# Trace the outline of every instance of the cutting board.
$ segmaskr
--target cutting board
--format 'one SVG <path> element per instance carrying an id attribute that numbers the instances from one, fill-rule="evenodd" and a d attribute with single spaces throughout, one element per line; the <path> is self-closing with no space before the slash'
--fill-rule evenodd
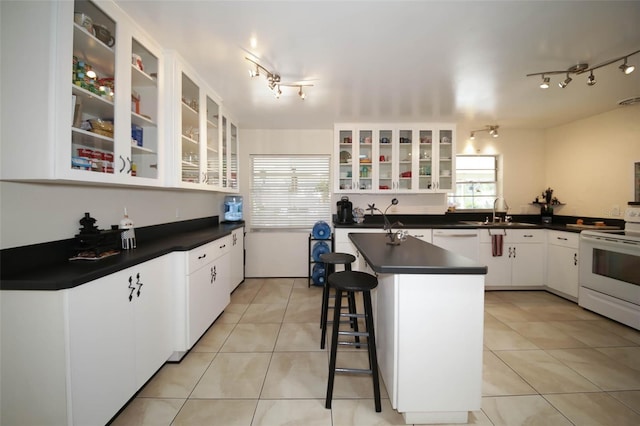
<path id="1" fill-rule="evenodd" d="M 603 230 L 614 230 L 621 229 L 621 228 L 617 226 L 605 225 L 599 225 L 601 226 L 596 225 L 576 224 L 566 224 L 567 229 L 568 228 L 577 229 L 587 229 L 592 230 L 590 229 Z"/>

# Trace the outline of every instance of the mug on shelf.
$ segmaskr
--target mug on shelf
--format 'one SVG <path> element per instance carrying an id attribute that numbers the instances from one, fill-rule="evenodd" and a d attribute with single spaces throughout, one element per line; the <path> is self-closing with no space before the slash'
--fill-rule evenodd
<path id="1" fill-rule="evenodd" d="M 103 25 L 97 24 L 93 25 L 96 39 L 97 38 L 105 44 L 111 48 L 115 43 L 115 39 L 107 27 Z"/>

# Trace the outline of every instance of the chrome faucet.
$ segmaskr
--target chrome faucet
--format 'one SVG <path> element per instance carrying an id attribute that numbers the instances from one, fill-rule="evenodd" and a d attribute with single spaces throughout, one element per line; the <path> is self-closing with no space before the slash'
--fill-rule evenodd
<path id="1" fill-rule="evenodd" d="M 505 215 L 508 211 L 509 207 L 507 203 L 506 204 L 506 199 L 503 197 L 498 197 L 494 200 L 493 207 L 492 218 L 492 222 L 496 223 L 495 222 L 500 218 L 496 215 L 496 207 L 497 203 L 501 198 L 503 201 L 503 202 L 505 209 Z"/>

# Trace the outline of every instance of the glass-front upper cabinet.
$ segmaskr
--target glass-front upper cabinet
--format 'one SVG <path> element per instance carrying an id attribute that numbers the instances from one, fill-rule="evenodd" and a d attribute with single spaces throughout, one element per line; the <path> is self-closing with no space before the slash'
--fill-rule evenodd
<path id="1" fill-rule="evenodd" d="M 181 75 L 181 118 L 180 122 L 181 132 L 181 137 L 180 141 L 181 149 L 181 182 L 186 183 L 193 183 L 197 184 L 201 182 L 200 159 L 201 152 L 200 137 L 200 88 L 183 72 Z"/>
<path id="2" fill-rule="evenodd" d="M 238 130 L 236 125 L 223 113 L 222 120 L 222 129 L 221 133 L 222 145 L 222 188 L 231 191 L 238 191 L 238 185 Z"/>
<path id="3" fill-rule="evenodd" d="M 335 191 L 340 192 L 351 191 L 356 186 L 353 172 L 354 166 L 354 155 L 357 159 L 357 153 L 358 147 L 353 145 L 354 129 L 335 129 L 336 139 L 337 137 L 336 149 L 337 151 L 335 157 L 337 160 L 336 175 L 334 181 L 336 184 Z"/>
<path id="4" fill-rule="evenodd" d="M 139 41 L 133 38 L 131 42 L 132 50 L 131 77 L 131 149 L 129 167 L 131 176 L 144 178 L 157 179 L 159 175 L 158 169 L 160 146 L 158 127 L 159 109 L 158 94 L 159 59 Z"/>
<path id="5" fill-rule="evenodd" d="M 412 128 L 400 128 L 399 132 L 398 151 L 398 158 L 397 160 L 399 173 L 398 176 L 397 190 L 403 192 L 412 191 L 415 187 L 413 180 L 415 173 L 413 162 L 413 150 L 414 136 Z"/>
<path id="6" fill-rule="evenodd" d="M 454 132 L 453 128 L 442 128 L 438 130 L 438 179 L 437 190 L 444 191 L 451 191 L 455 184 L 455 161 L 454 138 Z"/>
<path id="7" fill-rule="evenodd" d="M 358 157 L 353 159 L 353 164 L 357 169 L 357 189 L 364 191 L 370 191 L 373 189 L 374 175 L 373 162 L 374 152 L 373 135 L 374 131 L 370 128 L 365 129 L 358 129 Z"/>
<path id="8" fill-rule="evenodd" d="M 433 130 L 418 129 L 418 136 L 419 157 L 418 162 L 418 187 L 420 191 L 425 191 L 434 189 L 433 168 Z"/>
<path id="9" fill-rule="evenodd" d="M 219 104 L 207 95 L 206 124 L 207 131 L 206 160 L 207 167 L 206 172 L 206 184 L 212 186 L 221 187 L 221 166 L 219 121 L 220 123 L 220 108 Z"/>
<path id="10" fill-rule="evenodd" d="M 119 90 L 121 82 L 116 80 L 114 39 L 112 34 L 116 34 L 118 29 L 115 20 L 89 1 L 74 1 L 73 39 L 73 59 L 71 81 L 72 118 L 69 151 L 62 157 L 67 159 L 67 165 L 61 169 L 83 171 L 88 175 L 99 173 L 110 175 L 111 177 L 99 176 L 105 180 L 114 180 L 115 162 L 115 130 L 124 124 L 115 122 L 115 113 L 114 94 Z M 96 177 L 87 176 L 90 181 Z"/>
<path id="11" fill-rule="evenodd" d="M 377 184 L 375 187 L 381 192 L 393 191 L 395 188 L 396 181 L 394 177 L 396 173 L 396 153 L 394 139 L 394 130 L 386 128 L 380 128 L 377 133 L 377 141 L 378 145 L 377 154 L 377 162 L 374 156 L 374 162 L 377 166 Z"/>

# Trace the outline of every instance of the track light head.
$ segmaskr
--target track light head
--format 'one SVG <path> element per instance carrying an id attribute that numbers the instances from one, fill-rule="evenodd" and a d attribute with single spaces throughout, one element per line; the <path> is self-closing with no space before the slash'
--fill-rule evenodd
<path id="1" fill-rule="evenodd" d="M 566 88 L 568 84 L 572 81 L 572 79 L 567 72 L 566 77 L 567 78 L 559 83 L 559 87 L 564 89 L 565 88 Z"/>
<path id="2" fill-rule="evenodd" d="M 592 70 L 591 72 L 587 79 L 587 84 L 588 86 L 592 86 L 596 84 L 596 80 Z"/>
<path id="3" fill-rule="evenodd" d="M 540 88 L 545 89 L 549 88 L 550 77 L 545 77 L 543 73 L 542 77 L 542 81 L 540 85 Z"/>
<path id="4" fill-rule="evenodd" d="M 625 74 L 630 74 L 635 70 L 635 66 L 627 64 L 627 57 L 625 57 L 624 60 L 623 64 L 619 66 L 619 69 Z"/>
<path id="5" fill-rule="evenodd" d="M 475 133 L 473 130 L 470 134 L 470 139 L 473 140 L 475 139 Z"/>
<path id="6" fill-rule="evenodd" d="M 306 95 L 302 90 L 302 86 L 299 86 L 299 90 L 298 93 L 299 97 L 303 100 L 305 100 L 306 96 Z"/>
<path id="7" fill-rule="evenodd" d="M 255 70 L 249 70 L 249 74 L 251 78 L 256 77 L 260 75 L 259 71 L 259 67 L 256 63 Z"/>
<path id="8" fill-rule="evenodd" d="M 274 93 L 275 98 L 278 99 L 280 98 L 280 96 L 282 93 L 279 85 L 278 84 L 275 88 Z"/>
<path id="9" fill-rule="evenodd" d="M 495 138 L 496 138 L 499 136 L 498 133 L 498 127 L 500 126 L 490 126 L 489 129 L 489 134 Z"/>

